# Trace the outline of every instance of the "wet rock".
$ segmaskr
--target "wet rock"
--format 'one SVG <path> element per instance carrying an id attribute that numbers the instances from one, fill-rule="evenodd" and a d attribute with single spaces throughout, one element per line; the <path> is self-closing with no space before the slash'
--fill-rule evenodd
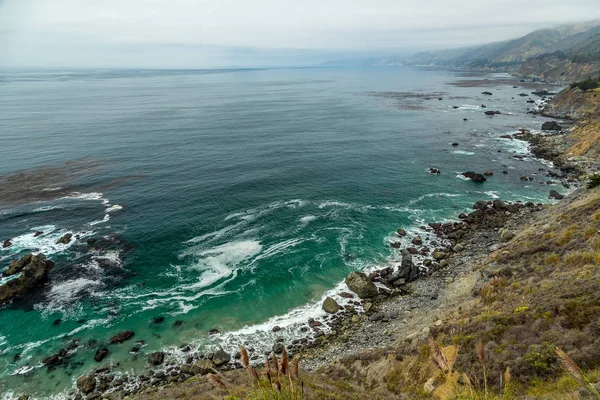
<path id="1" fill-rule="evenodd" d="M 101 348 L 97 350 L 94 356 L 94 360 L 97 362 L 101 362 L 107 356 L 109 352 L 107 348 Z"/>
<path id="2" fill-rule="evenodd" d="M 549 198 L 559 200 L 563 199 L 564 197 L 563 195 L 554 190 L 551 190 L 549 193 Z"/>
<path id="3" fill-rule="evenodd" d="M 165 318 L 164 316 L 160 316 L 152 318 L 152 323 L 157 324 L 162 324 L 164 322 Z"/>
<path id="4" fill-rule="evenodd" d="M 562 130 L 562 127 L 555 121 L 548 121 L 542 124 L 542 130 L 553 130 L 558 131 Z"/>
<path id="5" fill-rule="evenodd" d="M 214 328 L 208 331 L 208 335 L 211 336 L 217 334 L 219 334 L 220 333 L 218 329 Z"/>
<path id="6" fill-rule="evenodd" d="M 392 248 L 400 248 L 402 245 L 402 243 L 398 242 L 394 242 L 390 243 L 390 245 Z"/>
<path id="7" fill-rule="evenodd" d="M 503 170 L 502 173 L 506 175 L 507 173 L 508 175 L 508 171 L 507 170 Z"/>
<path id="8" fill-rule="evenodd" d="M 221 347 L 220 349 L 213 354 L 212 361 L 217 367 L 221 366 L 230 362 L 231 358 L 231 355 L 223 350 Z"/>
<path id="9" fill-rule="evenodd" d="M 492 94 L 491 92 L 485 91 L 480 94 L 485 95 L 491 96 Z"/>
<path id="10" fill-rule="evenodd" d="M 422 245 L 423 241 L 422 238 L 418 237 L 416 237 L 410 242 L 413 244 L 417 246 L 418 246 Z"/>
<path id="11" fill-rule="evenodd" d="M 272 348 L 274 353 L 279 354 L 281 354 L 283 351 L 284 347 L 282 343 L 275 343 Z"/>
<path id="12" fill-rule="evenodd" d="M 28 265 L 30 263 L 33 256 L 32 254 L 27 254 L 20 259 L 12 262 L 7 270 L 5 270 L 2 274 L 2 276 L 6 276 L 5 277 L 13 275 L 18 273 L 22 271 L 24 267 Z"/>
<path id="13" fill-rule="evenodd" d="M 96 381 L 94 376 L 92 375 L 86 375 L 79 377 L 76 382 L 76 385 L 79 390 L 84 394 L 88 394 L 94 391 L 94 390 L 96 386 Z"/>
<path id="14" fill-rule="evenodd" d="M 339 296 L 343 298 L 350 299 L 355 298 L 353 297 L 355 296 L 350 293 L 346 292 L 343 292 L 339 293 Z"/>
<path id="15" fill-rule="evenodd" d="M 460 146 L 458 145 L 460 144 L 455 142 L 451 144 L 454 148 L 455 147 Z"/>
<path id="16" fill-rule="evenodd" d="M 468 171 L 461 174 L 463 175 L 463 176 L 473 181 L 473 182 L 482 183 L 486 181 L 486 179 L 482 174 L 476 173 L 472 171 Z"/>
<path id="17" fill-rule="evenodd" d="M 53 262 L 46 260 L 46 257 L 41 253 L 35 256 L 31 256 L 25 266 L 22 267 L 20 276 L 9 281 L 0 287 L 0 305 L 22 296 L 29 291 L 46 282 L 48 278 L 48 273 L 54 264 Z M 18 264 L 23 258 L 17 262 Z"/>
<path id="18" fill-rule="evenodd" d="M 403 237 L 407 235 L 407 234 L 406 230 L 400 228 L 400 229 L 397 230 L 397 232 L 398 236 Z"/>
<path id="19" fill-rule="evenodd" d="M 429 170 L 429 174 L 439 174 L 442 172 L 438 169 L 434 168 L 430 168 Z"/>
<path id="20" fill-rule="evenodd" d="M 72 239 L 73 234 L 69 233 L 67 233 L 56 241 L 57 244 L 65 244 L 65 245 L 70 243 Z"/>
<path id="21" fill-rule="evenodd" d="M 324 301 L 322 307 L 324 311 L 330 314 L 334 314 L 339 311 L 342 307 L 332 298 L 331 297 L 327 297 Z"/>
<path id="22" fill-rule="evenodd" d="M 47 366 L 51 366 L 56 365 L 60 363 L 60 357 L 58 354 L 54 354 L 54 355 L 47 357 L 42 360 L 42 363 Z"/>
<path id="23" fill-rule="evenodd" d="M 478 210 L 484 210 L 488 208 L 488 202 L 484 200 L 479 200 L 481 201 L 477 201 L 472 207 L 473 209 Z"/>
<path id="24" fill-rule="evenodd" d="M 308 323 L 309 327 L 314 329 L 315 328 L 322 326 L 322 323 L 319 321 L 315 320 L 311 318 L 308 321 Z"/>
<path id="25" fill-rule="evenodd" d="M 401 253 L 402 258 L 401 263 L 396 273 L 392 275 L 392 280 L 395 281 L 402 278 L 405 282 L 411 282 L 418 279 L 419 274 L 418 267 L 414 265 L 411 253 L 407 250 L 403 250 Z"/>
<path id="26" fill-rule="evenodd" d="M 148 362 L 152 365 L 156 366 L 162 364 L 164 360 L 164 352 L 153 352 L 155 353 L 151 353 L 148 357 Z"/>
<path id="27" fill-rule="evenodd" d="M 349 289 L 357 294 L 361 298 L 368 298 L 376 296 L 378 294 L 377 287 L 373 283 L 368 277 L 368 276 L 361 272 L 353 271 L 346 277 L 345 282 Z"/>
<path id="28" fill-rule="evenodd" d="M 493 171 L 491 170 L 487 170 L 484 172 L 484 176 L 493 176 Z"/>
<path id="29" fill-rule="evenodd" d="M 94 238 L 88 238 L 90 239 L 86 239 L 88 240 L 86 241 L 88 245 L 92 245 L 96 243 L 97 240 Z"/>
<path id="30" fill-rule="evenodd" d="M 12 244 L 12 243 L 11 239 L 8 239 L 4 241 L 2 245 L 3 248 L 7 248 L 11 246 Z"/>
<path id="31" fill-rule="evenodd" d="M 272 332 L 277 332 L 281 331 L 282 328 L 278 326 L 274 326 L 272 329 Z"/>
<path id="32" fill-rule="evenodd" d="M 113 344 L 122 343 L 127 340 L 131 339 L 134 335 L 134 331 L 128 330 L 129 331 L 124 331 L 114 336 L 110 339 L 110 343 Z"/>

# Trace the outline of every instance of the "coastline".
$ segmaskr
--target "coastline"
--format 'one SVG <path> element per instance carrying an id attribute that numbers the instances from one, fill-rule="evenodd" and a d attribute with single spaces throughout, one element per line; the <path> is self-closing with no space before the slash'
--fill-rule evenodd
<path id="1" fill-rule="evenodd" d="M 475 205 L 479 208 L 468 217 L 472 222 L 449 225 L 445 220 L 443 225 L 432 223 L 420 230 L 433 238 L 424 245 L 434 243 L 442 247 L 436 267 L 417 280 L 397 287 L 386 287 L 387 294 L 381 294 L 372 299 L 360 302 L 354 297 L 343 311 L 327 318 L 328 328 L 314 324 L 314 339 L 298 339 L 285 345 L 291 353 L 300 355 L 303 368 L 308 371 L 322 370 L 338 359 L 358 357 L 365 351 L 382 352 L 387 347 L 402 342 L 415 342 L 428 336 L 432 327 L 441 324 L 441 316 L 458 301 L 471 297 L 471 290 L 484 275 L 472 268 L 487 258 L 490 254 L 504 248 L 509 239 L 534 219 L 537 214 L 548 208 L 549 204 L 510 204 L 498 201 Z M 189 356 L 184 365 L 171 364 L 162 372 L 151 371 L 139 377 L 138 384 L 128 384 L 122 379 L 113 380 L 107 370 L 97 371 L 97 380 L 105 383 L 104 387 L 111 398 L 120 398 L 127 393 L 150 394 L 165 387 L 180 384 L 195 374 L 193 368 L 197 361 L 210 358 L 206 355 Z M 523 132 L 514 135 L 515 139 L 525 141 L 531 145 L 531 154 L 557 164 L 564 151 L 557 136 L 545 136 Z M 583 164 L 580 169 L 565 168 L 565 181 L 578 182 L 567 174 L 583 174 L 587 172 Z M 223 372 L 241 368 L 240 363 L 235 361 L 219 369 Z M 381 280 L 383 268 L 370 275 L 373 281 Z M 89 398 L 96 398 L 93 393 Z M 262 357 L 254 356 L 260 361 Z"/>

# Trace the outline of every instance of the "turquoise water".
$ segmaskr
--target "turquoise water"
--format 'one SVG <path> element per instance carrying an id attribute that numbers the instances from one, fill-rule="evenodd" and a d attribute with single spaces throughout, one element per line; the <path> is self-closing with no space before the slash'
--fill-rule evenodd
<path id="1" fill-rule="evenodd" d="M 549 191 L 538 168 L 548 168 L 534 159 L 516 160 L 512 155 L 527 151 L 523 143 L 497 138 L 521 127 L 538 129 L 542 121 L 525 114 L 525 101 L 517 95 L 525 89 L 494 85 L 492 98 L 479 94 L 490 87 L 456 87 L 448 83 L 469 78 L 456 73 L 393 69 L 313 69 L 166 71 L 8 72 L 0 73 L 0 174 L 63 165 L 48 175 L 46 192 L 62 192 L 55 200 L 8 202 L 0 198 L 0 239 L 14 238 L 14 245 L 0 252 L 3 267 L 23 253 L 42 251 L 56 262 L 48 285 L 26 299 L 0 309 L 0 388 L 7 396 L 24 391 L 39 399 L 66 392 L 80 374 L 103 365 L 120 363 L 122 371 L 139 372 L 147 368 L 146 354 L 167 348 L 167 359 L 183 357 L 175 348 L 187 342 L 208 350 L 217 343 L 232 351 L 242 342 L 267 350 L 278 336 L 298 337 L 309 316 L 319 316 L 319 300 L 338 287 L 349 271 L 384 265 L 397 254 L 388 246 L 399 226 L 410 229 L 427 222 L 454 217 L 479 199 L 545 200 Z M 40 360 L 67 346 L 76 337 L 81 345 L 67 363 L 49 372 Z M 115 334 L 126 329 L 135 330 L 135 338 L 125 344 L 108 346 L 110 354 L 101 364 L 93 361 L 94 352 Z M 456 176 L 466 170 L 483 172 L 490 168 L 497 173 L 481 186 Z M 81 238 L 68 245 L 56 245 L 55 240 L 69 231 Z M 492 118 L 483 115 L 482 102 L 504 113 Z M 128 352 L 137 339 L 146 342 L 138 354 Z M 531 183 L 518 180 L 523 174 L 540 178 Z M 430 167 L 442 169 L 439 176 L 427 174 Z M 88 238 L 99 239 L 92 249 L 85 243 Z M 162 325 L 151 322 L 157 316 L 166 317 Z M 272 334 L 273 324 L 285 329 Z M 78 172 L 69 174 L 74 165 L 82 166 Z M 219 329 L 219 334 L 207 336 L 210 329 Z M 62 163 L 81 158 L 72 166 Z"/>

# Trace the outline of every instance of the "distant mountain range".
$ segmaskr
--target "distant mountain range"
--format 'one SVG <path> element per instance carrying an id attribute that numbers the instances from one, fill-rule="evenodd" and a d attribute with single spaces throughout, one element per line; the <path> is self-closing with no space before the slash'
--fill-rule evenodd
<path id="1" fill-rule="evenodd" d="M 517 39 L 471 47 L 436 51 L 426 51 L 403 57 L 391 57 L 363 60 L 363 65 L 391 66 L 411 66 L 474 70 L 488 70 L 513 72 L 525 76 L 557 81 L 570 81 L 583 78 L 600 72 L 600 21 L 565 25 L 552 29 L 537 30 Z"/>

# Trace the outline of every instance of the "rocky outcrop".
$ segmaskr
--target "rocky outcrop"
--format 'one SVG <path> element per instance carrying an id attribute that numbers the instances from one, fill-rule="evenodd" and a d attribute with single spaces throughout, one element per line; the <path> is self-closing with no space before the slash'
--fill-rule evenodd
<path id="1" fill-rule="evenodd" d="M 214 365 L 218 367 L 228 363 L 231 361 L 231 355 L 223 350 L 221 347 L 220 349 L 213 354 L 212 359 L 211 359 L 214 364 Z"/>
<path id="2" fill-rule="evenodd" d="M 3 271 L 2 276 L 7 277 L 21 272 L 25 266 L 26 266 L 30 263 L 33 256 L 32 254 L 27 254 L 20 259 L 12 262 L 7 270 Z"/>
<path id="3" fill-rule="evenodd" d="M 398 270 L 397 279 L 403 279 L 407 282 L 411 282 L 417 279 L 419 275 L 418 267 L 413 264 L 412 254 L 408 250 L 404 249 L 401 253 L 402 258 L 400 266 Z"/>
<path id="4" fill-rule="evenodd" d="M 71 233 L 67 233 L 56 241 L 57 244 L 63 244 L 65 245 L 70 243 L 73 235 Z"/>
<path id="5" fill-rule="evenodd" d="M 18 270 L 17 272 L 21 272 L 20 276 L 9 281 L 0 287 L 0 304 L 4 304 L 22 296 L 28 292 L 46 282 L 48 278 L 48 274 L 54 263 L 50 261 L 42 254 L 35 255 L 37 256 L 26 255 L 9 268 L 8 271 L 12 272 Z"/>
<path id="6" fill-rule="evenodd" d="M 472 171 L 469 171 L 462 173 L 462 177 L 463 176 L 473 181 L 473 182 L 482 183 L 486 181 L 486 179 L 483 174 L 476 173 Z"/>
<path id="7" fill-rule="evenodd" d="M 377 288 L 369 278 L 368 276 L 361 272 L 353 271 L 346 277 L 345 282 L 349 289 L 357 294 L 362 299 L 373 297 L 378 294 Z"/>
<path id="8" fill-rule="evenodd" d="M 565 197 L 563 195 L 554 190 L 551 190 L 549 194 L 549 198 L 552 199 L 561 200 Z"/>
<path id="9" fill-rule="evenodd" d="M 12 243 L 11 239 L 6 239 L 8 240 L 3 241 L 2 246 L 3 248 L 7 248 L 11 246 L 12 244 Z"/>

